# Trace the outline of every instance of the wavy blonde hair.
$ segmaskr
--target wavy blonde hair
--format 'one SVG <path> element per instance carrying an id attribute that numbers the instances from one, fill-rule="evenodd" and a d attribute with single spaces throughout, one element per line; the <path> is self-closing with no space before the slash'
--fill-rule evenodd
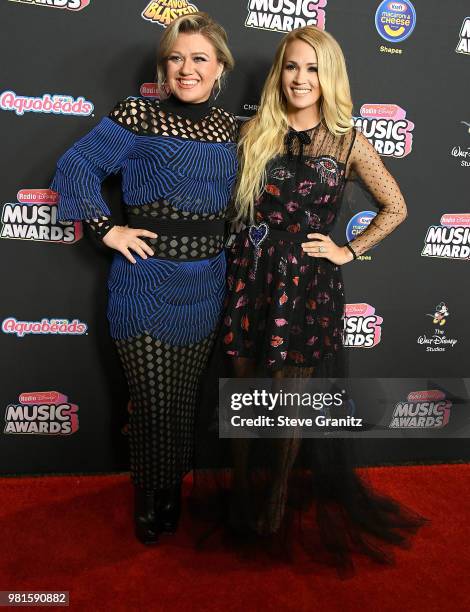
<path id="1" fill-rule="evenodd" d="M 266 182 L 266 166 L 269 160 L 283 151 L 285 136 L 288 130 L 286 99 L 282 90 L 282 74 L 285 52 L 288 44 L 295 40 L 301 40 L 310 45 L 316 52 L 318 65 L 318 77 L 321 88 L 320 113 L 321 119 L 333 135 L 340 136 L 352 130 L 352 103 L 348 76 L 344 56 L 339 45 L 332 35 L 313 26 L 307 26 L 292 31 L 283 38 L 276 52 L 274 60 L 262 91 L 259 109 L 254 117 L 250 119 L 242 129 L 242 136 L 239 142 L 240 167 L 235 198 L 236 221 L 249 219 L 253 223 L 255 201 L 261 194 Z"/>
<path id="2" fill-rule="evenodd" d="M 186 15 L 183 15 L 176 19 L 167 27 L 160 40 L 157 52 L 157 69 L 156 80 L 160 90 L 165 82 L 166 74 L 166 61 L 171 53 L 178 35 L 182 33 L 201 34 L 213 45 L 216 53 L 217 60 L 222 63 L 224 67 L 221 79 L 222 82 L 226 74 L 234 68 L 235 62 L 232 54 L 228 46 L 228 38 L 226 32 L 222 26 L 215 21 L 205 12 L 198 12 Z"/>

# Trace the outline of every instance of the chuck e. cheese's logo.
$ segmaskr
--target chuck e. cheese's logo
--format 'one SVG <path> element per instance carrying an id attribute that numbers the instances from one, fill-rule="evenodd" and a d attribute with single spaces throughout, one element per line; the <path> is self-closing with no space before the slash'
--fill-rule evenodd
<path id="1" fill-rule="evenodd" d="M 383 318 L 377 315 L 374 307 L 366 303 L 358 303 L 354 304 L 346 304 L 344 316 L 344 346 L 355 348 L 371 348 L 377 345 L 381 339 L 381 325 L 383 322 Z"/>
<path id="2" fill-rule="evenodd" d="M 90 4 L 90 0 L 11 0 L 9 1 L 26 4 L 33 6 L 42 6 L 52 8 L 65 9 L 74 11 L 78 11 L 83 9 Z"/>
<path id="3" fill-rule="evenodd" d="M 82 238 L 83 232 L 81 222 L 67 221 L 57 221 L 57 204 L 59 196 L 56 192 L 49 189 L 21 189 L 17 195 L 17 203 L 5 203 L 2 208 L 0 238 L 28 240 L 71 244 L 76 242 Z"/>
<path id="4" fill-rule="evenodd" d="M 199 11 L 197 6 L 184 0 L 151 0 L 141 14 L 142 18 L 146 20 L 166 28 L 174 20 L 181 16 L 195 13 Z"/>
<path id="5" fill-rule="evenodd" d="M 413 143 L 413 136 L 412 132 L 414 125 L 410 120 L 406 118 L 406 111 L 395 104 L 379 104 L 367 103 L 362 105 L 359 117 L 354 117 L 354 124 L 370 141 L 380 155 L 388 156 L 398 158 L 402 158 L 406 156 L 411 152 Z"/>
<path id="6" fill-rule="evenodd" d="M 327 4 L 327 0 L 248 0 L 248 15 L 244 26 L 258 29 L 269 30 L 282 33 L 291 31 L 295 29 L 309 25 L 313 25 L 324 31 L 325 27 L 325 8 Z"/>

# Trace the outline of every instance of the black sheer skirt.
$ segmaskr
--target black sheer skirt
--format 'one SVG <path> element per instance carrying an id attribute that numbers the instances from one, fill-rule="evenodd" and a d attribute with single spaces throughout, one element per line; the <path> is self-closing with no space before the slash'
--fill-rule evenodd
<path id="1" fill-rule="evenodd" d="M 317 368 L 288 367 L 269 372 L 259 366 L 262 361 L 226 356 L 223 346 L 223 328 L 221 324 L 203 383 L 201 402 L 197 416 L 194 482 L 190 508 L 199 523 L 198 546 L 209 546 L 216 533 L 223 533 L 231 547 L 256 554 L 260 548 L 283 559 L 291 558 L 296 545 L 300 544 L 313 561 L 333 566 L 342 578 L 354 575 L 354 554 L 363 554 L 382 564 L 394 564 L 394 547 L 410 547 L 411 535 L 428 522 L 426 518 L 392 498 L 374 490 L 366 475 L 358 474 L 355 455 L 359 445 L 368 444 L 366 439 L 324 437 L 312 439 L 297 437 L 270 439 L 218 439 L 218 377 L 269 377 L 294 379 L 315 377 L 346 378 L 348 374 L 346 350 L 341 348 L 333 359 L 324 360 Z"/>

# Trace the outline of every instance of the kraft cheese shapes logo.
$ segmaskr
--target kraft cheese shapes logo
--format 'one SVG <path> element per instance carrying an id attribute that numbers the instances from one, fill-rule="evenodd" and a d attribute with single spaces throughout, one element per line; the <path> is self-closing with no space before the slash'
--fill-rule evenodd
<path id="1" fill-rule="evenodd" d="M 31 6 L 40 6 L 52 8 L 65 9 L 73 11 L 79 11 L 85 8 L 90 4 L 90 0 L 9 0 L 12 2 L 16 2 L 30 5 Z"/>
<path id="2" fill-rule="evenodd" d="M 367 103 L 362 105 L 359 117 L 353 117 L 354 124 L 370 141 L 380 155 L 398 158 L 402 158 L 406 156 L 412 151 L 413 139 L 412 131 L 415 126 L 406 116 L 406 110 L 395 104 L 381 104 Z"/>
<path id="3" fill-rule="evenodd" d="M 199 11 L 197 6 L 184 0 L 151 0 L 141 14 L 142 18 L 150 22 L 161 26 L 165 28 L 174 20 L 181 16 L 195 13 Z"/>
<path id="4" fill-rule="evenodd" d="M 245 27 L 267 30 L 283 33 L 293 31 L 291 30 L 309 25 L 313 25 L 323 30 L 325 29 L 325 8 L 327 4 L 327 0 L 249 0 L 248 5 L 248 14 L 245 23 Z"/>
<path id="5" fill-rule="evenodd" d="M 445 427 L 449 423 L 452 404 L 443 391 L 435 389 L 428 390 L 413 391 L 408 394 L 405 400 L 395 404 L 389 428 L 396 429 L 433 429 Z"/>
<path id="6" fill-rule="evenodd" d="M 425 243 L 421 253 L 422 257 L 429 257 L 462 260 L 470 260 L 470 213 L 447 213 L 441 216 L 440 225 L 433 225 L 428 228 L 425 239 Z"/>
<path id="7" fill-rule="evenodd" d="M 348 223 L 346 227 L 346 241 L 353 243 L 354 239 L 358 236 L 365 231 L 377 214 L 375 211 L 364 210 L 357 213 L 352 216 Z M 370 260 L 370 256 L 366 257 L 362 256 L 358 256 L 358 260 Z"/>
<path id="8" fill-rule="evenodd" d="M 17 402 L 6 406 L 4 434 L 69 435 L 79 430 L 78 406 L 70 402 L 67 396 L 57 391 L 21 393 Z"/>
<path id="9" fill-rule="evenodd" d="M 470 17 L 466 17 L 463 22 L 461 28 L 459 36 L 459 41 L 457 46 L 455 50 L 459 53 L 470 55 Z"/>
<path id="10" fill-rule="evenodd" d="M 44 242 L 50 242 L 66 244 L 73 244 L 82 238 L 83 232 L 81 222 L 67 221 L 57 221 L 57 205 L 59 194 L 49 189 L 21 189 L 17 195 L 17 202 L 3 204 L 0 222 L 1 220 L 0 238 L 11 239 L 30 240 Z"/>
<path id="11" fill-rule="evenodd" d="M 383 322 L 383 318 L 377 315 L 374 307 L 366 303 L 357 303 L 355 304 L 346 304 L 344 316 L 344 339 L 343 337 L 344 346 L 354 348 L 374 348 L 381 340 L 381 326 Z"/>
<path id="12" fill-rule="evenodd" d="M 416 13 L 412 3 L 408 1 L 400 2 L 386 0 L 381 3 L 377 9 L 375 17 L 375 24 L 377 31 L 381 37 L 390 42 L 396 43 L 401 42 L 410 36 L 414 29 L 416 24 Z"/>

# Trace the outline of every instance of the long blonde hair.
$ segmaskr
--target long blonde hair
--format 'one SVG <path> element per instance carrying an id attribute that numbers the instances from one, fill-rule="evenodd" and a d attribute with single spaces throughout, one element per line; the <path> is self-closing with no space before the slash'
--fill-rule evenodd
<path id="1" fill-rule="evenodd" d="M 223 64 L 224 68 L 220 79 L 223 80 L 227 72 L 233 69 L 235 62 L 232 54 L 228 46 L 228 38 L 226 32 L 222 26 L 215 21 L 205 12 L 198 12 L 190 14 L 183 15 L 176 19 L 167 27 L 160 40 L 157 53 L 157 83 L 161 90 L 166 78 L 166 62 L 174 46 L 177 36 L 182 33 L 199 34 L 204 36 L 214 47 L 216 54 L 217 60 Z"/>
<path id="2" fill-rule="evenodd" d="M 276 52 L 274 60 L 262 91 L 259 109 L 256 114 L 243 129 L 243 135 L 239 142 L 240 168 L 235 197 L 236 220 L 253 220 L 255 200 L 261 195 L 266 179 L 266 166 L 269 160 L 282 152 L 285 136 L 288 130 L 286 99 L 282 90 L 282 74 L 285 51 L 287 46 L 291 41 L 300 40 L 310 45 L 316 51 L 318 66 L 318 77 L 322 92 L 320 106 L 321 118 L 330 132 L 336 136 L 340 136 L 352 130 L 352 103 L 349 83 L 344 56 L 339 45 L 332 35 L 313 26 L 307 26 L 292 31 L 283 38 Z"/>

